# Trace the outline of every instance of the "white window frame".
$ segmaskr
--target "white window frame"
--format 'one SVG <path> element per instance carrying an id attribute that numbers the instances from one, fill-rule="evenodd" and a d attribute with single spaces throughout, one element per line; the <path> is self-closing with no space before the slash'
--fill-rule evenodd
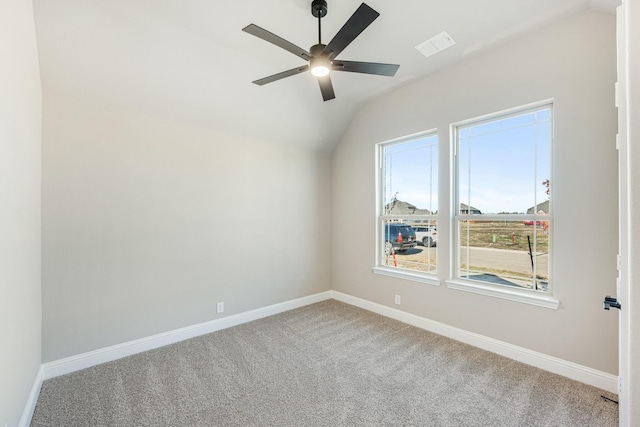
<path id="1" fill-rule="evenodd" d="M 385 266 L 383 262 L 384 258 L 383 248 L 384 238 L 384 231 L 383 227 L 385 219 L 396 219 L 401 220 L 405 219 L 420 220 L 438 220 L 438 215 L 432 213 L 431 215 L 413 215 L 409 216 L 397 215 L 384 215 L 384 208 L 385 201 L 383 197 L 383 191 L 385 183 L 384 156 L 384 149 L 389 146 L 396 145 L 434 136 L 438 139 L 438 153 L 440 148 L 439 136 L 436 129 L 432 129 L 426 131 L 378 143 L 375 147 L 376 165 L 376 230 L 375 263 L 372 271 L 377 274 L 438 286 L 440 285 L 440 281 L 438 277 L 439 265 L 439 256 L 436 254 L 436 273 L 431 273 L 401 268 L 394 268 Z M 435 161 L 439 165 L 438 174 L 440 176 L 439 154 Z M 436 252 L 440 251 L 436 245 Z M 438 187 L 434 190 L 438 193 Z"/>
<path id="2" fill-rule="evenodd" d="M 376 213 L 375 222 L 375 249 L 373 273 L 438 286 L 443 282 L 451 289 L 552 309 L 559 309 L 560 301 L 553 297 L 552 266 L 552 247 L 554 240 L 552 235 L 549 250 L 549 289 L 546 293 L 523 289 L 517 289 L 476 281 L 456 278 L 458 249 L 458 230 L 455 218 L 459 204 L 455 189 L 454 174 L 457 174 L 456 155 L 456 128 L 471 123 L 475 123 L 550 105 L 552 122 L 551 133 L 551 157 L 553 157 L 554 133 L 553 98 L 467 120 L 449 124 L 449 141 L 448 160 L 444 160 L 447 156 L 447 152 L 441 152 L 444 146 L 444 138 L 434 129 L 378 143 L 375 146 Z M 452 239 L 442 245 L 438 244 L 436 274 L 431 274 L 408 269 L 384 267 L 381 241 L 384 237 L 382 225 L 384 209 L 383 190 L 384 181 L 383 161 L 383 148 L 391 144 L 406 142 L 432 135 L 438 135 L 438 175 L 439 213 L 424 219 L 436 219 L 443 232 L 449 226 L 449 233 L 439 233 L 439 242 L 443 239 Z M 449 182 L 449 193 L 443 195 L 443 182 Z M 554 182 L 553 158 L 551 160 L 550 182 Z M 553 216 L 550 211 L 544 220 L 552 220 Z M 516 220 L 524 220 L 524 215 L 516 215 Z M 448 198 L 447 207 L 441 203 Z M 501 220 L 509 219 L 504 215 L 500 215 Z M 549 231 L 553 233 L 554 228 L 552 224 Z M 542 201 L 535 201 L 537 205 Z M 447 266 L 446 271 L 441 268 Z M 444 225 L 441 221 L 447 221 Z M 412 218 L 418 219 L 417 215 Z"/>
<path id="3" fill-rule="evenodd" d="M 552 161 L 554 140 L 553 99 L 542 101 L 462 121 L 450 125 L 451 151 L 453 162 L 451 193 L 451 221 L 452 239 L 450 247 L 452 258 L 449 274 L 450 279 L 446 280 L 447 288 L 479 294 L 555 309 L 559 307 L 560 301 L 553 297 L 552 265 L 553 261 L 553 212 L 551 211 L 543 217 L 537 213 L 520 215 L 459 215 L 460 197 L 458 190 L 459 182 L 459 151 L 458 131 L 460 127 L 503 119 L 548 107 L 551 111 L 551 136 L 550 181 L 554 182 L 553 176 L 554 170 Z M 460 240 L 459 221 L 467 219 L 474 219 L 480 217 L 484 220 L 518 220 L 549 221 L 551 236 L 549 246 L 549 287 L 547 292 L 523 289 L 513 289 L 503 286 L 461 278 L 457 276 L 458 268 L 460 261 Z M 534 206 L 538 206 L 542 201 L 535 200 Z M 550 203 L 551 209 L 554 203 Z"/>

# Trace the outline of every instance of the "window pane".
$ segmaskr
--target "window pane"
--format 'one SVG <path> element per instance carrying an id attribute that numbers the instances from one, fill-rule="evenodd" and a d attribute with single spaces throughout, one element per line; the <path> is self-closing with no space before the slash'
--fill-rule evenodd
<path id="1" fill-rule="evenodd" d="M 380 249 L 382 253 L 382 266 L 400 268 L 436 274 L 436 267 L 437 225 L 435 220 L 424 220 L 418 224 L 411 226 L 405 223 L 386 221 L 383 225 L 384 230 L 383 233 L 384 238 Z"/>
<path id="2" fill-rule="evenodd" d="M 460 239 L 458 277 L 471 280 L 506 286 L 544 291 L 548 291 L 549 273 L 549 221 L 492 221 L 458 220 Z"/>
<path id="3" fill-rule="evenodd" d="M 435 215 L 438 209 L 438 141 L 436 133 L 424 136 L 382 145 L 381 205 L 380 232 L 381 239 L 378 244 L 379 265 L 387 267 L 410 270 L 432 274 L 436 272 L 436 261 L 437 229 Z"/>
<path id="4" fill-rule="evenodd" d="M 437 211 L 438 207 L 437 191 L 438 161 L 437 136 L 432 135 L 427 137 L 405 142 L 385 146 L 383 151 L 384 161 L 384 181 L 383 185 L 384 215 L 399 215 L 403 216 L 420 215 L 430 215 Z"/>
<path id="5" fill-rule="evenodd" d="M 459 214 L 525 214 L 527 210 L 547 200 L 546 187 L 541 183 L 550 178 L 550 109 L 545 109 L 496 120 L 466 126 L 458 130 L 458 196 L 461 203 Z"/>

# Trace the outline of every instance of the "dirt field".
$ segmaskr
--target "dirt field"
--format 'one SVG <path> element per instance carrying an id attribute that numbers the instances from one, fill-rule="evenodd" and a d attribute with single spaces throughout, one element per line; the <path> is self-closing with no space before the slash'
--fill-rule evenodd
<path id="1" fill-rule="evenodd" d="M 522 221 L 478 222 L 468 221 L 461 224 L 460 236 L 461 242 L 466 245 L 468 240 L 468 246 L 501 249 L 517 250 L 529 252 L 528 239 L 533 247 L 535 241 L 537 253 L 543 253 L 548 252 L 548 244 L 549 236 L 548 231 L 544 230 L 544 224 L 542 223 L 534 227 L 526 225 Z"/>

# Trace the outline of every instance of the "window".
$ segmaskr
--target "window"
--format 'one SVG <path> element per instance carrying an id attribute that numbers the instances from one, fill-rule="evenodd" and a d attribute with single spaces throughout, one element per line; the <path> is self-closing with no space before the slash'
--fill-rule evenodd
<path id="1" fill-rule="evenodd" d="M 410 271 L 420 274 L 435 274 L 437 261 L 437 225 L 436 216 L 438 208 L 438 137 L 433 132 L 382 144 L 377 145 L 379 159 L 378 190 L 378 213 L 377 266 L 389 269 Z"/>
<path id="2" fill-rule="evenodd" d="M 435 131 L 398 139 L 376 145 L 377 224 L 375 273 L 438 285 L 443 278 L 449 288 L 555 309 L 559 307 L 560 302 L 552 296 L 551 264 L 553 223 L 552 204 L 552 184 L 553 104 L 548 101 L 450 125 L 452 148 L 450 153 L 438 153 L 439 141 Z M 438 219 L 447 221 L 442 228 L 445 234 L 439 235 Z M 450 183 L 451 194 L 438 193 L 446 187 Z"/>
<path id="3" fill-rule="evenodd" d="M 473 121 L 454 126 L 455 150 L 455 169 L 453 226 L 454 234 L 454 278 L 484 285 L 507 287 L 514 290 L 526 290 L 546 293 L 550 292 L 550 256 L 553 222 L 551 212 L 551 182 L 552 106 L 548 104 L 533 108 Z"/>

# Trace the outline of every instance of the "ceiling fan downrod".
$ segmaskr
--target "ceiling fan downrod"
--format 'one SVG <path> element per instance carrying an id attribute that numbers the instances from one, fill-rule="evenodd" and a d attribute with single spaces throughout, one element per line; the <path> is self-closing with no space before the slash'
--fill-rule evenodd
<path id="1" fill-rule="evenodd" d="M 324 0 L 313 0 L 311 7 L 311 12 L 313 16 L 318 18 L 318 44 L 322 44 L 321 37 L 321 18 L 326 16 L 328 10 L 327 6 L 327 2 Z"/>

